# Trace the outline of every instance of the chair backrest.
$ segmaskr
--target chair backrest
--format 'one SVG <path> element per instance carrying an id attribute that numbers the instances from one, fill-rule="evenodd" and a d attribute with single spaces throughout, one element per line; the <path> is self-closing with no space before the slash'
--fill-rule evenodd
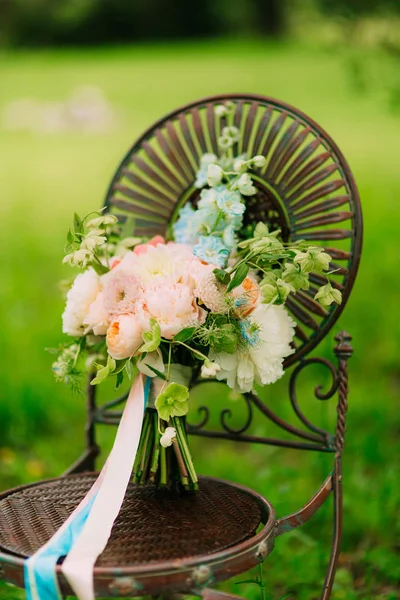
<path id="1" fill-rule="evenodd" d="M 310 290 L 299 292 L 290 298 L 287 307 L 297 323 L 295 346 L 297 351 L 286 360 L 286 367 L 311 351 L 334 325 L 343 309 L 351 291 L 359 263 L 362 238 L 362 219 L 358 191 L 349 167 L 341 152 L 326 132 L 303 113 L 286 104 L 267 97 L 252 95 L 232 94 L 205 98 L 182 107 L 168 114 L 150 127 L 130 149 L 119 166 L 107 192 L 106 203 L 110 210 L 121 216 L 128 214 L 135 218 L 134 235 L 149 235 L 164 234 L 185 202 L 196 203 L 200 191 L 194 187 L 195 174 L 198 169 L 201 155 L 206 152 L 218 153 L 217 140 L 221 129 L 226 123 L 215 115 L 214 107 L 228 100 L 235 103 L 234 123 L 241 131 L 241 138 L 234 148 L 234 153 L 252 156 L 261 154 L 267 158 L 267 166 L 256 173 L 257 195 L 248 199 L 245 217 L 248 221 L 264 221 L 281 230 L 284 241 L 304 239 L 325 247 L 332 257 L 333 285 L 343 293 L 343 303 L 325 309 L 313 299 L 316 292 L 315 286 L 325 283 L 322 277 L 312 274 Z"/>
<path id="2" fill-rule="evenodd" d="M 195 425 L 188 425 L 188 431 L 197 435 L 332 452 L 343 446 L 347 390 L 345 360 L 352 352 L 345 334 L 337 337 L 338 368 L 324 358 L 304 358 L 324 338 L 337 320 L 347 301 L 357 273 L 362 244 L 362 220 L 359 196 L 351 171 L 341 152 L 327 133 L 305 114 L 286 104 L 267 97 L 253 95 L 232 94 L 205 98 L 182 107 L 168 114 L 150 127 L 128 151 L 118 168 L 107 192 L 106 207 L 122 219 L 127 216 L 134 217 L 134 235 L 152 236 L 165 233 L 185 202 L 196 203 L 200 191 L 194 187 L 195 174 L 198 169 L 201 155 L 206 152 L 218 153 L 217 142 L 221 129 L 226 123 L 215 115 L 215 106 L 228 101 L 235 103 L 234 122 L 242 134 L 233 150 L 235 155 L 265 155 L 268 166 L 256 172 L 257 195 L 248 199 L 245 216 L 248 221 L 264 221 L 274 228 L 280 228 L 284 241 L 304 239 L 325 247 L 332 257 L 332 284 L 343 293 L 342 304 L 324 308 L 315 301 L 316 286 L 326 283 L 318 274 L 311 274 L 311 288 L 288 298 L 287 307 L 297 322 L 295 352 L 286 360 L 285 367 L 298 362 L 289 381 L 290 401 L 300 423 L 297 427 L 281 419 L 253 393 L 244 395 L 247 409 L 244 425 L 236 429 L 230 425 L 231 410 L 227 408 L 221 411 L 219 422 L 222 430 L 209 431 L 210 409 L 206 406 L 200 408 L 201 421 Z M 320 386 L 315 389 L 315 396 L 321 400 L 331 398 L 339 389 L 340 407 L 336 436 L 312 424 L 302 412 L 297 401 L 296 388 L 297 376 L 306 365 L 320 363 L 331 373 L 332 385 L 325 393 Z M 97 451 L 94 429 L 96 423 L 118 424 L 121 412 L 113 409 L 124 401 L 125 395 L 96 408 L 94 388 L 89 386 L 86 458 L 79 463 L 79 469 L 89 465 Z M 250 436 L 249 431 L 255 409 L 293 436 L 295 440 Z"/>

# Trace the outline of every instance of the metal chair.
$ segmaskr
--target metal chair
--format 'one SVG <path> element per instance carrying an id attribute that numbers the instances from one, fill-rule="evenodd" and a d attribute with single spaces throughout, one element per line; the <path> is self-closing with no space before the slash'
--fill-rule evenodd
<path id="1" fill-rule="evenodd" d="M 333 258 L 334 286 L 343 292 L 343 304 L 325 309 L 314 301 L 315 285 L 324 283 L 319 275 L 311 275 L 311 288 L 290 298 L 287 305 L 297 323 L 294 354 L 287 359 L 285 367 L 294 366 L 289 383 L 289 400 L 299 423 L 296 427 L 280 418 L 254 393 L 244 394 L 248 415 L 245 425 L 235 430 L 228 422 L 226 409 L 220 415 L 221 428 L 215 431 L 209 425 L 210 408 L 203 407 L 201 423 L 187 425 L 189 433 L 197 435 L 333 454 L 333 471 L 307 504 L 289 516 L 277 519 L 270 503 L 254 491 L 241 486 L 211 478 L 201 478 L 200 493 L 193 495 L 130 485 L 107 548 L 98 560 L 94 571 L 96 596 L 127 597 L 189 593 L 211 600 L 235 597 L 208 589 L 209 584 L 230 578 L 264 561 L 273 548 L 276 538 L 309 520 L 329 496 L 333 495 L 333 533 L 331 553 L 321 598 L 326 600 L 330 597 L 339 554 L 342 529 L 342 463 L 347 407 L 347 362 L 352 353 L 349 334 L 342 332 L 336 336 L 336 364 L 324 358 L 305 358 L 328 333 L 344 308 L 354 282 L 360 257 L 362 237 L 362 219 L 358 192 L 348 165 L 335 143 L 317 124 L 301 112 L 287 104 L 263 96 L 235 94 L 202 99 L 171 112 L 148 129 L 128 152 L 118 168 L 107 193 L 107 209 L 122 217 L 135 216 L 134 235 L 163 234 L 179 208 L 186 202 L 196 203 L 199 193 L 192 183 L 203 152 L 216 152 L 219 132 L 224 123 L 215 117 L 214 106 L 229 100 L 235 103 L 234 123 L 243 133 L 233 152 L 267 156 L 268 165 L 256 174 L 257 196 L 249 198 L 245 215 L 248 222 L 261 220 L 281 229 L 283 240 L 305 239 L 324 246 Z M 121 413 L 117 408 L 127 396 L 96 406 L 95 388 L 89 386 L 87 405 L 86 450 L 80 459 L 60 478 L 23 486 L 0 495 L 0 574 L 7 581 L 23 587 L 23 561 L 46 542 L 92 485 L 99 447 L 96 443 L 96 424 L 117 424 Z M 310 364 L 320 364 L 330 372 L 332 382 L 329 390 L 315 389 L 316 398 L 323 401 L 338 395 L 336 431 L 332 434 L 316 426 L 304 415 L 297 401 L 296 383 L 299 373 Z M 282 439 L 254 436 L 248 431 L 255 413 L 272 421 L 288 434 Z M 60 589 L 67 595 L 71 592 L 59 570 Z"/>

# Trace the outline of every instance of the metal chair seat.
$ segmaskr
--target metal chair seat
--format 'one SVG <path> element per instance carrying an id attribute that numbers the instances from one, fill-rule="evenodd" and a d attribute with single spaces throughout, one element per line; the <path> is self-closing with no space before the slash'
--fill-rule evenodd
<path id="1" fill-rule="evenodd" d="M 114 525 L 108 545 L 96 563 L 94 574 L 96 596 L 142 596 L 140 595 L 191 591 L 202 588 L 209 583 L 225 579 L 227 570 L 233 575 L 245 571 L 263 560 L 273 545 L 275 513 L 268 501 L 249 489 L 213 478 L 201 478 L 200 491 L 196 494 L 182 494 L 149 486 L 142 487 L 130 484 L 120 513 Z M 23 561 L 44 545 L 68 517 L 93 484 L 96 474 L 88 473 L 66 476 L 17 488 L 0 495 L 0 560 L 3 564 L 5 580 L 23 586 Z M 67 595 L 72 593 L 58 566 L 58 576 L 62 592 Z"/>

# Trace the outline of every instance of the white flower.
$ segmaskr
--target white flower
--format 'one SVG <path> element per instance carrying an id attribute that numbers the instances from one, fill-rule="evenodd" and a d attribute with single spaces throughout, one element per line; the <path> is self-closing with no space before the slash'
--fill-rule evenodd
<path id="1" fill-rule="evenodd" d="M 105 216 L 100 216 L 91 220 L 87 222 L 86 227 L 89 228 L 97 228 L 101 226 L 113 225 L 117 223 L 118 221 L 117 217 L 116 217 L 112 215 L 103 215 Z"/>
<path id="2" fill-rule="evenodd" d="M 206 360 L 202 366 L 201 369 L 201 376 L 204 378 L 208 378 L 215 377 L 217 373 L 221 370 L 221 366 L 216 362 L 211 362 L 213 361 Z"/>
<path id="3" fill-rule="evenodd" d="M 95 300 L 90 306 L 87 314 L 84 320 L 84 324 L 87 328 L 88 331 L 92 330 L 95 335 L 105 335 L 110 323 L 109 319 L 109 315 L 105 307 L 104 296 L 104 292 L 102 291 L 98 293 L 98 294 Z"/>
<path id="4" fill-rule="evenodd" d="M 86 328 L 84 324 L 89 311 L 90 307 L 95 300 L 101 288 L 100 283 L 100 279 L 94 270 L 90 268 L 76 277 L 72 286 L 67 294 L 67 300 L 66 307 L 62 316 L 63 326 L 63 332 L 71 336 L 83 336 Z"/>
<path id="5" fill-rule="evenodd" d="M 238 128 L 234 126 L 227 126 L 222 129 L 222 137 L 229 137 L 231 138 L 233 142 L 235 142 L 239 141 L 240 137 L 240 132 Z"/>
<path id="6" fill-rule="evenodd" d="M 207 172 L 207 182 L 209 186 L 216 186 L 220 184 L 223 176 L 223 170 L 218 165 L 214 164 L 210 164 L 208 167 Z"/>
<path id="7" fill-rule="evenodd" d="M 259 341 L 253 347 L 249 347 L 247 351 L 239 351 L 234 354 L 210 352 L 209 360 L 217 359 L 221 369 L 216 375 L 217 380 L 226 380 L 229 387 L 240 392 L 251 392 L 254 382 L 264 385 L 272 383 L 283 375 L 283 359 L 294 351 L 290 344 L 293 338 L 295 323 L 282 306 L 260 304 L 248 318 L 248 322 L 257 324 L 259 328 Z"/>
<path id="8" fill-rule="evenodd" d="M 65 256 L 62 262 L 65 263 L 69 263 L 73 266 L 77 266 L 83 268 L 85 268 L 89 262 L 93 259 L 93 253 L 87 249 L 80 249 Z"/>
<path id="9" fill-rule="evenodd" d="M 249 174 L 246 173 L 241 176 L 237 182 L 237 186 L 239 190 L 242 195 L 249 196 L 254 195 L 257 191 L 255 187 L 252 182 L 252 180 Z"/>
<path id="10" fill-rule="evenodd" d="M 260 168 L 262 168 L 266 166 L 267 162 L 266 158 L 262 155 L 258 155 L 254 157 L 253 157 L 252 161 L 255 167 Z"/>
<path id="11" fill-rule="evenodd" d="M 238 172 L 238 173 L 243 171 L 246 169 L 247 163 L 247 162 L 241 159 L 236 159 L 234 162 L 234 171 Z"/>
<path id="12" fill-rule="evenodd" d="M 113 359 L 120 360 L 131 357 L 138 350 L 143 341 L 142 336 L 142 329 L 138 321 L 134 315 L 121 315 L 112 321 L 107 331 L 107 338 L 106 336 L 108 352 Z"/>
<path id="13" fill-rule="evenodd" d="M 203 166 L 207 166 L 212 163 L 215 163 L 217 160 L 217 156 L 213 153 L 206 153 L 204 154 L 203 154 L 200 160 L 200 164 Z"/>
<path id="14" fill-rule="evenodd" d="M 228 112 L 227 108 L 223 105 L 218 105 L 214 107 L 214 111 L 215 115 L 219 117 L 223 117 L 227 115 L 228 113 Z"/>
<path id="15" fill-rule="evenodd" d="M 81 244 L 81 249 L 85 249 L 90 251 L 94 250 L 97 246 L 100 246 L 105 243 L 107 239 L 105 236 L 93 235 L 87 235 L 83 240 Z"/>
<path id="16" fill-rule="evenodd" d="M 166 448 L 172 445 L 173 442 L 176 438 L 176 429 L 173 427 L 167 427 L 164 432 L 160 439 L 160 442 L 163 447 Z"/>

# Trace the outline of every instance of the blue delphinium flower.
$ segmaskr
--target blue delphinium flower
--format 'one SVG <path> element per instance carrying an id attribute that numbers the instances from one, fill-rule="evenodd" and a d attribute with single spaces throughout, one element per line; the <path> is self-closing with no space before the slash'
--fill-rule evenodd
<path id="1" fill-rule="evenodd" d="M 226 226 L 223 232 L 223 242 L 227 248 L 231 249 L 235 246 L 235 241 L 234 228 L 232 224 Z"/>
<path id="2" fill-rule="evenodd" d="M 193 249 L 193 253 L 196 257 L 205 262 L 216 265 L 222 268 L 225 267 L 230 253 L 229 249 L 222 242 L 221 238 L 214 236 L 200 236 L 200 241 Z"/>
<path id="3" fill-rule="evenodd" d="M 216 197 L 215 190 L 206 188 L 201 191 L 200 195 L 200 199 L 198 202 L 198 209 L 207 209 L 207 210 L 211 209 L 216 210 Z"/>
<path id="4" fill-rule="evenodd" d="M 183 244 L 192 243 L 192 231 L 191 222 L 196 212 L 190 204 L 185 204 L 183 208 L 180 210 L 178 219 L 173 225 L 173 230 L 175 241 Z"/>
<path id="5" fill-rule="evenodd" d="M 249 345 L 253 347 L 258 343 L 259 339 L 259 328 L 257 324 L 251 322 L 247 319 L 242 319 L 239 323 L 240 330 L 243 338 Z"/>
<path id="6" fill-rule="evenodd" d="M 241 196 L 239 192 L 235 191 L 233 192 L 226 189 L 216 193 L 216 201 L 218 206 L 225 214 L 229 215 L 238 216 L 242 215 L 245 211 L 245 205 L 241 200 Z"/>
<path id="7" fill-rule="evenodd" d="M 208 171 L 208 166 L 216 162 L 217 160 L 217 155 L 210 153 L 206 153 L 201 157 L 200 162 L 200 168 L 196 174 L 196 179 L 194 184 L 196 188 L 200 188 L 204 187 L 207 183 Z"/>

